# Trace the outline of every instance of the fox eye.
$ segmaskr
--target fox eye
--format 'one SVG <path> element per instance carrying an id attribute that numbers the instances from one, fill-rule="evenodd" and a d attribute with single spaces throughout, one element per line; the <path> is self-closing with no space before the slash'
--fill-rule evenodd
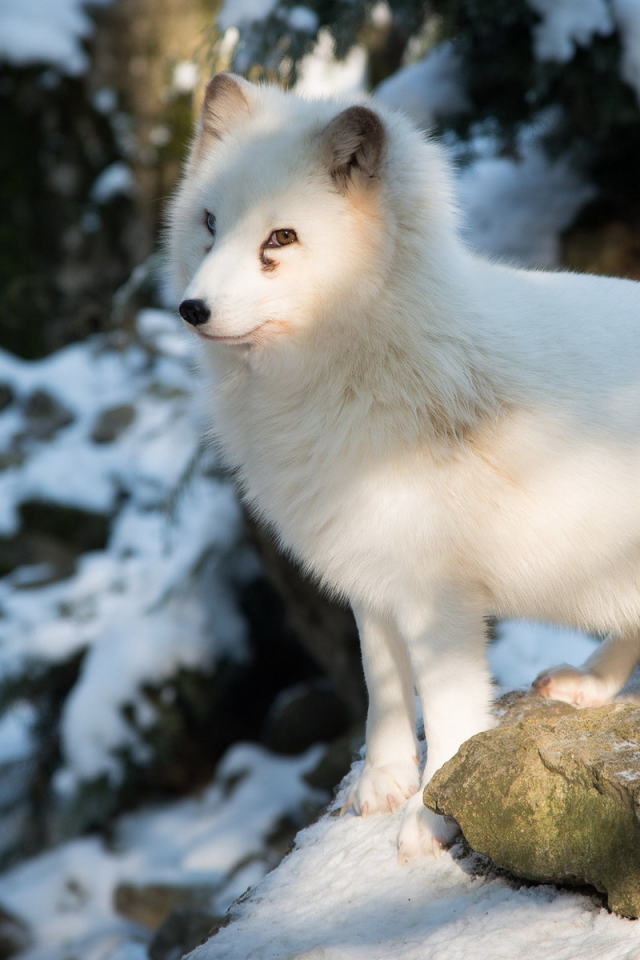
<path id="1" fill-rule="evenodd" d="M 204 224 L 212 236 L 215 236 L 216 228 L 216 220 L 215 215 L 206 210 L 204 212 Z"/>
<path id="2" fill-rule="evenodd" d="M 265 247 L 279 247 L 290 244 L 297 241 L 297 236 L 295 231 L 291 229 L 280 229 L 273 232 L 270 236 Z"/>

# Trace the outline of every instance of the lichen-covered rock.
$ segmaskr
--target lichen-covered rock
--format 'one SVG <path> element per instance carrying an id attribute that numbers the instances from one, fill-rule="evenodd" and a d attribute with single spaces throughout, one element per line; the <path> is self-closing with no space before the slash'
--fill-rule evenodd
<path id="1" fill-rule="evenodd" d="M 456 818 L 471 846 L 500 866 L 526 879 L 590 885 L 607 894 L 610 909 L 627 917 L 640 917 L 640 707 L 629 703 L 617 703 L 580 711 L 568 705 L 522 694 L 511 694 L 498 703 L 499 727 L 469 739 L 452 759 L 439 770 L 425 790 L 424 802 L 431 810 Z"/>

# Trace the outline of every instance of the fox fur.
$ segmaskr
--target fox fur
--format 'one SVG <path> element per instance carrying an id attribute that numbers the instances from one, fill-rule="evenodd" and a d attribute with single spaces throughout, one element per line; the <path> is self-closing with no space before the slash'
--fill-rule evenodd
<path id="1" fill-rule="evenodd" d="M 399 843 L 401 859 L 436 851 L 455 834 L 456 826 L 424 809 L 420 788 L 467 738 L 491 726 L 491 684 L 485 657 L 485 619 L 488 615 L 551 621 L 611 635 L 583 667 L 555 667 L 535 681 L 539 693 L 583 705 L 606 702 L 623 686 L 640 656 L 640 284 L 619 279 L 521 269 L 479 258 L 462 241 L 450 170 L 439 145 L 418 132 L 406 118 L 371 101 L 310 100 L 221 73 L 210 82 L 185 173 L 172 205 L 168 245 L 173 281 L 188 302 L 206 306 L 208 319 L 193 326 L 201 341 L 201 360 L 211 379 L 210 409 L 214 432 L 227 459 L 237 469 L 245 499 L 312 574 L 352 605 L 358 623 L 369 698 L 366 763 L 347 803 L 360 813 L 388 812 L 405 803 Z M 414 687 L 422 704 L 428 750 L 425 771 L 418 770 Z M 284 230 L 296 240 L 273 246 Z"/>

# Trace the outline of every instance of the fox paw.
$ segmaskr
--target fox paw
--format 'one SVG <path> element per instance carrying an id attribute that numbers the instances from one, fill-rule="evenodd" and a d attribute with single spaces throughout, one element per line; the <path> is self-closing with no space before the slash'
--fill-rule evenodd
<path id="1" fill-rule="evenodd" d="M 341 810 L 342 814 L 351 809 L 363 816 L 379 813 L 392 813 L 418 790 L 420 781 L 417 763 L 413 760 L 396 762 L 380 766 L 366 764 L 357 782 L 351 790 L 347 800 Z"/>
<path id="2" fill-rule="evenodd" d="M 579 707 L 590 707 L 599 706 L 610 701 L 613 693 L 603 679 L 582 668 L 573 667 L 567 664 L 562 664 L 544 671 L 533 682 L 532 687 L 536 693 L 547 698 L 563 701 Z"/>
<path id="3" fill-rule="evenodd" d="M 443 849 L 447 848 L 461 831 L 456 821 L 451 818 L 437 815 L 424 806 L 421 789 L 406 805 L 399 836 L 398 849 L 398 858 L 401 866 L 414 859 L 426 857 L 440 857 Z"/>

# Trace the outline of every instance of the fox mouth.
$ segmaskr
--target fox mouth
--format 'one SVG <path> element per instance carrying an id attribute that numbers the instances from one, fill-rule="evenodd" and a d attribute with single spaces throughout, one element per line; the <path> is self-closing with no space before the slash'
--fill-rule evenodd
<path id="1" fill-rule="evenodd" d="M 245 333 L 237 335 L 215 335 L 207 333 L 195 327 L 195 332 L 202 338 L 212 342 L 232 345 L 249 345 L 257 340 L 257 335 L 263 330 L 271 326 L 278 326 L 278 321 L 266 320 L 257 325 L 253 328 Z"/>
<path id="2" fill-rule="evenodd" d="M 214 335 L 208 334 L 202 331 L 196 331 L 198 335 L 202 338 L 210 341 L 231 344 L 240 344 L 247 343 L 255 332 L 260 328 L 256 327 L 244 334 L 235 336 Z"/>

